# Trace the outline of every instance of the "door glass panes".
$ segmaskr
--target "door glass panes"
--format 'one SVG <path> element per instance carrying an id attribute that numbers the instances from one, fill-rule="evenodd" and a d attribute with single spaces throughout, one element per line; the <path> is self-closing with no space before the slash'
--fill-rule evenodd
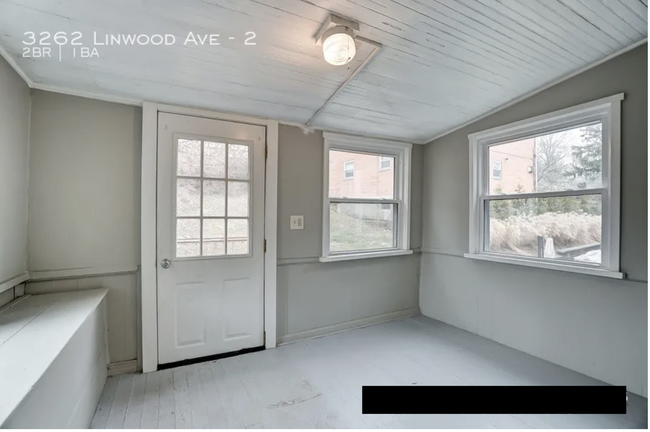
<path id="1" fill-rule="evenodd" d="M 225 172 L 226 168 L 225 163 L 226 159 L 225 155 L 226 149 L 226 144 L 206 141 L 204 144 L 204 151 L 203 174 L 204 177 L 217 178 L 225 178 Z"/>
<path id="2" fill-rule="evenodd" d="M 201 242 L 197 241 L 200 237 L 201 227 L 201 220 L 197 218 L 195 219 L 177 219 L 176 233 L 177 239 L 177 244 L 176 257 L 188 257 L 200 255 L 199 247 Z"/>
<path id="3" fill-rule="evenodd" d="M 177 174 L 181 176 L 199 176 L 201 167 L 201 141 L 196 140 L 178 139 Z"/>
<path id="4" fill-rule="evenodd" d="M 225 254 L 225 219 L 204 219 L 203 224 L 203 255 L 207 255 L 216 256 Z"/>
<path id="5" fill-rule="evenodd" d="M 225 216 L 226 196 L 226 181 L 220 180 L 211 180 L 205 179 L 203 182 L 203 216 L 216 216 L 223 217 Z"/>
<path id="6" fill-rule="evenodd" d="M 228 178 L 233 179 L 241 179 L 245 180 L 249 179 L 249 157 L 248 146 L 235 144 L 228 144 Z"/>
<path id="7" fill-rule="evenodd" d="M 229 255 L 234 254 L 248 254 L 249 234 L 249 230 L 248 219 L 228 219 L 227 230 L 227 252 Z"/>
<path id="8" fill-rule="evenodd" d="M 182 258 L 206 256 L 245 255 L 250 254 L 250 205 L 251 201 L 250 180 L 250 145 L 225 143 L 211 140 L 177 139 L 175 200 L 176 204 L 176 258 Z"/>
<path id="9" fill-rule="evenodd" d="M 177 205 L 177 216 L 201 216 L 201 180 L 193 179 L 179 178 L 177 181 L 176 201 Z"/>
<path id="10" fill-rule="evenodd" d="M 240 181 L 228 181 L 228 216 L 233 217 L 247 217 L 249 212 L 249 183 Z"/>

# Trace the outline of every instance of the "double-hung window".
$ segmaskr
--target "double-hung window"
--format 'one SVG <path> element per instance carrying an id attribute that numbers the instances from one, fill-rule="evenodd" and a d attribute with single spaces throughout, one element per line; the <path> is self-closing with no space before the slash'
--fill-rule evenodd
<path id="1" fill-rule="evenodd" d="M 410 189 L 410 170 L 411 144 L 363 138 L 331 133 L 324 133 L 324 160 L 323 248 L 320 260 L 324 262 L 407 254 L 413 253 L 409 249 Z"/>
<path id="2" fill-rule="evenodd" d="M 625 95 L 620 94 L 592 102 L 470 135 L 470 240 L 468 258 L 478 259 L 618 278 L 624 277 L 619 269 L 620 171 L 620 104 Z"/>

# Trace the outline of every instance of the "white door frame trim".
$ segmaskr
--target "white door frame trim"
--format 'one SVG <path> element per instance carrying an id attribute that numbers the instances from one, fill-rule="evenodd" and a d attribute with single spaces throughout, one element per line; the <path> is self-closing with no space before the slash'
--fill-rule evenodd
<path id="1" fill-rule="evenodd" d="M 266 160 L 265 203 L 265 237 L 266 243 L 264 287 L 264 318 L 265 348 L 276 348 L 276 284 L 277 262 L 277 188 L 278 166 L 278 121 L 232 114 L 160 104 L 144 101 L 143 106 L 141 180 L 141 277 L 142 365 L 144 373 L 155 371 L 158 366 L 157 278 L 156 268 L 157 262 L 156 252 L 157 208 L 156 204 L 157 180 L 157 133 L 158 113 L 161 112 L 266 126 L 266 143 L 268 147 L 268 156 Z"/>

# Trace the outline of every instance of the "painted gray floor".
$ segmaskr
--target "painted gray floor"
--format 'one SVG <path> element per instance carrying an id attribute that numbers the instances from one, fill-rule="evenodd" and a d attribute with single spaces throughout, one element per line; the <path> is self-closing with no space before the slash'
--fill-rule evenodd
<path id="1" fill-rule="evenodd" d="M 91 426 L 95 428 L 441 428 L 647 428 L 647 399 L 631 394 L 626 415 L 361 415 L 361 385 L 600 385 L 599 381 L 422 316 L 417 316 L 287 345 L 277 349 L 146 374 L 112 377 L 108 379 Z"/>

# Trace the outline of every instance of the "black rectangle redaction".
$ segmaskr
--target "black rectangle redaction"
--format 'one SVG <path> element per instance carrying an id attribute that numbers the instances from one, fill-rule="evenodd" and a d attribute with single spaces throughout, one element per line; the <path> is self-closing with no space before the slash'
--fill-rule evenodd
<path id="1" fill-rule="evenodd" d="M 362 386 L 362 414 L 368 414 L 626 414 L 626 386 L 420 386 Z"/>

